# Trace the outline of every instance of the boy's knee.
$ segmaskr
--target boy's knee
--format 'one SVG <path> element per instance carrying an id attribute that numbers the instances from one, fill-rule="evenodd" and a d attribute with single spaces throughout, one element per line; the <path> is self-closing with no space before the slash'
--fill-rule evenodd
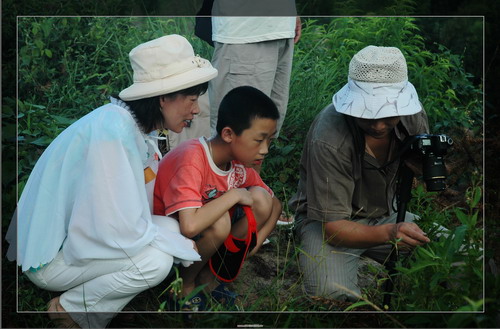
<path id="1" fill-rule="evenodd" d="M 203 235 L 218 243 L 222 243 L 227 238 L 230 233 L 231 227 L 231 219 L 227 211 L 223 216 L 212 225 L 203 232 Z"/>
<path id="2" fill-rule="evenodd" d="M 263 188 L 258 186 L 254 186 L 248 189 L 251 194 L 254 202 L 254 207 L 267 208 L 271 209 L 272 205 L 272 196 Z"/>
<path id="3" fill-rule="evenodd" d="M 256 215 L 262 219 L 268 219 L 273 211 L 273 207 L 282 207 L 279 201 L 271 196 L 268 191 L 261 187 L 254 186 L 249 189 L 250 193 L 251 192 L 254 203 L 252 207 L 254 210 Z"/>

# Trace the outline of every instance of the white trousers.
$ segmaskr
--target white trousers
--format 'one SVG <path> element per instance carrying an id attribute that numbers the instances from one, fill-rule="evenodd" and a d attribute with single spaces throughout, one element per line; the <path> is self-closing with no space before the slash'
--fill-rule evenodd
<path id="1" fill-rule="evenodd" d="M 114 315 L 121 310 L 139 293 L 160 283 L 165 279 L 173 265 L 173 257 L 159 250 L 148 245 L 139 254 L 129 258 L 123 259 L 93 260 L 84 266 L 76 266 L 68 265 L 64 262 L 62 250 L 59 252 L 54 260 L 36 272 L 25 272 L 29 279 L 40 288 L 55 291 L 65 291 L 60 297 L 60 303 L 76 322 L 83 328 L 105 328 Z"/>

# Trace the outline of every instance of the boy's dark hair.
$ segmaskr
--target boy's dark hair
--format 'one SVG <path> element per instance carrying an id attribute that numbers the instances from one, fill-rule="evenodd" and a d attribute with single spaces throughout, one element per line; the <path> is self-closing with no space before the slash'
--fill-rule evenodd
<path id="1" fill-rule="evenodd" d="M 278 120 L 280 116 L 278 109 L 272 100 L 265 94 L 261 91 L 251 86 L 241 86 L 233 89 L 225 95 L 220 104 L 216 129 L 217 133 L 220 135 L 224 127 L 228 127 L 232 129 L 236 135 L 240 135 L 243 131 L 251 126 L 252 120 L 259 118 Z"/>
<path id="2" fill-rule="evenodd" d="M 180 95 L 187 96 L 204 94 L 208 88 L 208 82 L 206 82 L 201 84 L 187 88 L 182 90 L 159 96 L 155 96 L 131 101 L 123 101 L 129 106 L 132 113 L 140 128 L 146 133 L 148 133 L 158 128 L 163 124 L 164 120 L 160 110 L 160 97 L 167 97 L 173 99 Z M 113 97 L 119 99 L 118 95 Z"/>

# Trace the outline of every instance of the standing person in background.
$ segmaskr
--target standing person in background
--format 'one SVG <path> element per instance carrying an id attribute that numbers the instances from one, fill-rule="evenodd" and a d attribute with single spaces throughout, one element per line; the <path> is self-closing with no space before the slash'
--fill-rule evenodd
<path id="1" fill-rule="evenodd" d="M 278 135 L 285 117 L 287 108 L 294 46 L 299 40 L 301 35 L 301 25 L 300 18 L 296 16 L 295 2 L 291 0 L 271 2 L 266 1 L 261 4 L 257 1 L 233 0 L 215 0 L 212 9 L 212 39 L 214 43 L 214 51 L 212 63 L 219 71 L 218 77 L 209 83 L 209 96 L 211 113 L 210 117 L 212 133 L 214 132 L 217 120 L 217 110 L 222 99 L 233 88 L 244 85 L 252 86 L 262 91 L 274 101 L 278 108 L 280 115 L 280 119 L 278 123 Z M 266 17 L 254 17 L 259 15 L 266 15 Z"/>
<path id="2" fill-rule="evenodd" d="M 257 88 L 273 99 L 277 106 L 280 113 L 280 120 L 278 124 L 278 134 L 283 123 L 287 108 L 290 78 L 294 44 L 299 41 L 301 34 L 301 27 L 300 18 L 296 17 L 297 13 L 294 0 L 253 1 L 237 0 L 204 0 L 202 6 L 199 11 L 195 28 L 195 34 L 215 48 L 213 58 L 219 63 L 213 66 L 226 71 L 214 85 L 209 87 L 209 92 L 199 97 L 200 111 L 197 120 L 180 134 L 172 133 L 168 136 L 169 142 L 168 149 L 173 148 L 184 141 L 193 138 L 214 136 L 216 132 L 217 115 L 220 101 L 229 91 L 238 86 L 249 85 Z M 231 61 L 224 61 L 223 57 Z M 211 19 L 210 15 L 216 16 Z"/>
<path id="3" fill-rule="evenodd" d="M 223 97 L 233 88 L 246 85 L 259 89 L 272 99 L 277 106 L 280 116 L 277 126 L 277 138 L 283 124 L 286 114 L 289 95 L 289 89 L 294 47 L 301 37 L 301 23 L 300 18 L 296 16 L 297 12 L 294 0 L 253 1 L 237 0 L 205 0 L 198 14 L 203 15 L 212 14 L 211 24 L 203 17 L 198 17 L 195 29 L 196 35 L 215 47 L 212 62 L 219 72 L 218 77 L 210 82 L 208 91 L 209 107 L 200 106 L 201 117 L 205 117 L 210 112 L 210 125 L 211 135 L 215 136 L 219 105 Z M 276 224 L 281 225 L 289 225 L 293 223 L 293 216 L 287 217 L 284 212 Z M 198 135 L 192 133 L 191 129 L 186 130 L 186 134 L 192 137 L 202 136 L 202 131 L 206 131 L 202 126 L 198 131 Z M 260 166 L 256 170 L 260 173 Z"/>

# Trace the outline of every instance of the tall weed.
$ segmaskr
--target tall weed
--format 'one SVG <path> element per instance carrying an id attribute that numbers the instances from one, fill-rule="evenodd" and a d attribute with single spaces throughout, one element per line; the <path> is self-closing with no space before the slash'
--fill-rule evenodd
<path id="1" fill-rule="evenodd" d="M 398 279 L 397 304 L 396 309 L 404 311 L 447 311 L 465 309 L 472 305 L 479 305 L 481 312 L 484 301 L 483 281 L 484 277 L 483 260 L 483 237 L 484 231 L 481 221 L 477 221 L 480 213 L 482 195 L 481 180 L 466 191 L 467 208 L 463 209 L 457 208 L 443 215 L 432 202 L 418 204 L 416 210 L 420 210 L 421 219 L 419 223 L 428 233 L 432 241 L 427 245 L 417 248 L 406 264 L 397 267 L 400 275 Z M 418 189 L 415 194 L 427 194 Z M 442 219 L 451 216 L 446 221 Z M 421 201 L 422 195 L 417 200 Z"/>

